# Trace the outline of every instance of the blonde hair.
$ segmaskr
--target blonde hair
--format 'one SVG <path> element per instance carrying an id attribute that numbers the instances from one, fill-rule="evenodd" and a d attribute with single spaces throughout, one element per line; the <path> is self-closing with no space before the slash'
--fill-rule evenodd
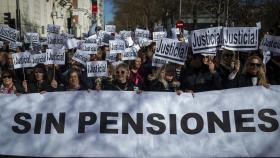
<path id="1" fill-rule="evenodd" d="M 249 67 L 251 62 L 253 59 L 257 59 L 261 65 L 258 70 L 257 76 L 259 80 L 258 83 L 258 85 L 265 86 L 263 87 L 268 87 L 268 83 L 266 77 L 265 67 L 263 63 L 261 58 L 260 57 L 256 55 L 253 55 L 249 57 L 246 62 L 243 70 L 242 74 L 246 74 L 248 71 L 248 67 Z"/>

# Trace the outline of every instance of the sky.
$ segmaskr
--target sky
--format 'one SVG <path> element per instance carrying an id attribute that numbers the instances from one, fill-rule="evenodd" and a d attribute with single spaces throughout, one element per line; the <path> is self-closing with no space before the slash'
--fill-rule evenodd
<path id="1" fill-rule="evenodd" d="M 109 22 L 113 20 L 113 14 L 112 9 L 113 11 L 112 1 L 114 0 L 104 0 L 105 5 L 104 9 L 105 11 L 104 10 L 105 14 L 105 23 L 107 24 Z"/>

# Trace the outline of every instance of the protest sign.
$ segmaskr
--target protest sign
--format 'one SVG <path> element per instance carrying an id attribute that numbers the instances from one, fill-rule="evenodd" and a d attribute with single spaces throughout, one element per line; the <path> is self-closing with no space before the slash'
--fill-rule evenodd
<path id="1" fill-rule="evenodd" d="M 126 47 L 130 47 L 133 46 L 134 42 L 132 39 L 132 37 L 128 37 L 125 39 Z"/>
<path id="2" fill-rule="evenodd" d="M 33 157 L 187 157 L 276 157 L 280 155 L 280 147 L 279 138 L 280 128 L 279 87 L 271 85 L 271 88 L 255 87 L 196 93 L 194 98 L 190 93 L 184 93 L 179 96 L 174 93 L 162 92 L 143 92 L 140 96 L 133 92 L 115 92 L 111 91 L 91 92 L 84 91 L 70 92 L 59 92 L 40 94 L 26 94 L 19 97 L 15 95 L 0 95 L 1 118 L 0 125 L 0 155 L 7 155 Z"/>
<path id="3" fill-rule="evenodd" d="M 27 43 L 39 43 L 40 42 L 39 39 L 39 34 L 37 33 L 31 33 L 29 32 L 25 34 L 24 38 L 24 42 Z"/>
<path id="4" fill-rule="evenodd" d="M 60 49 L 62 48 L 64 44 L 64 40 L 63 36 L 62 36 L 58 34 L 49 33 L 47 36 L 48 46 L 48 48 L 53 49 Z"/>
<path id="5" fill-rule="evenodd" d="M 280 36 L 265 35 L 260 45 L 260 49 L 264 50 L 265 51 L 270 51 L 276 53 L 280 53 Z"/>
<path id="6" fill-rule="evenodd" d="M 145 47 L 150 45 L 153 41 L 147 38 L 138 38 L 138 43 L 140 47 Z"/>
<path id="7" fill-rule="evenodd" d="M 114 25 L 105 25 L 105 31 L 111 33 L 115 33 L 116 31 L 116 26 Z"/>
<path id="8" fill-rule="evenodd" d="M 124 53 L 126 47 L 125 42 L 126 41 L 120 40 L 110 40 L 109 42 L 110 54 L 120 53 Z"/>
<path id="9" fill-rule="evenodd" d="M 224 28 L 223 29 L 223 40 L 224 38 L 223 48 L 226 49 L 234 51 L 248 51 L 257 50 L 258 48 L 258 38 L 259 28 L 257 27 L 226 27 Z"/>
<path id="10" fill-rule="evenodd" d="M 192 49 L 194 54 L 199 53 L 211 52 L 216 51 L 221 47 L 222 41 L 223 40 L 222 35 L 222 27 L 213 27 L 215 28 L 211 28 L 196 30 L 192 31 L 191 34 Z"/>
<path id="11" fill-rule="evenodd" d="M 161 67 L 169 62 L 165 61 L 167 60 L 164 60 L 156 58 L 153 56 L 152 61 L 152 66 L 157 67 Z"/>
<path id="12" fill-rule="evenodd" d="M 107 67 L 107 61 L 95 61 L 91 62 L 87 62 L 87 76 L 90 77 L 101 77 L 105 76 L 104 77 L 108 76 Z"/>
<path id="13" fill-rule="evenodd" d="M 163 26 L 155 26 L 154 28 L 154 32 L 164 32 L 165 31 Z"/>
<path id="14" fill-rule="evenodd" d="M 74 38 L 72 39 L 67 39 L 67 48 L 70 49 L 77 48 L 78 46 L 78 41 Z"/>
<path id="15" fill-rule="evenodd" d="M 47 49 L 46 51 L 47 61 L 46 59 L 46 64 L 51 64 L 64 65 L 65 63 L 65 51 L 62 49 Z"/>
<path id="16" fill-rule="evenodd" d="M 263 51 L 263 64 L 267 64 L 271 58 L 272 55 L 270 51 Z"/>
<path id="17" fill-rule="evenodd" d="M 0 48 L 3 48 L 4 46 L 4 42 L 2 41 L 0 41 Z"/>
<path id="18" fill-rule="evenodd" d="M 184 65 L 185 61 L 187 56 L 188 44 L 184 42 L 180 42 L 177 40 L 164 38 L 157 42 L 156 47 L 155 54 L 154 58 L 165 60 L 169 62 L 176 63 L 182 65 Z"/>
<path id="19" fill-rule="evenodd" d="M 89 60 L 90 62 L 90 55 L 86 52 L 79 50 L 78 49 L 74 55 L 73 55 L 72 59 L 84 65 L 86 65 Z"/>
<path id="20" fill-rule="evenodd" d="M 32 60 L 32 56 L 30 52 L 19 52 L 21 53 L 16 53 L 12 54 L 14 69 L 24 68 L 29 67 L 33 67 Z"/>
<path id="21" fill-rule="evenodd" d="M 16 51 L 17 47 L 17 42 L 9 42 L 9 48 L 14 51 Z"/>
<path id="22" fill-rule="evenodd" d="M 109 62 L 115 62 L 116 60 L 117 54 L 110 54 L 110 52 L 106 52 L 106 59 L 105 60 Z"/>
<path id="23" fill-rule="evenodd" d="M 61 26 L 57 25 L 48 24 L 47 27 L 47 31 L 48 33 L 59 34 L 60 32 L 60 27 Z"/>
<path id="24" fill-rule="evenodd" d="M 132 37 L 132 31 L 127 31 L 123 30 L 125 31 L 120 31 L 120 33 L 119 33 L 122 39 L 124 40 L 129 37 Z"/>
<path id="25" fill-rule="evenodd" d="M 138 29 L 138 27 L 135 31 L 135 37 L 138 38 L 149 38 L 150 34 L 149 30 Z"/>
<path id="26" fill-rule="evenodd" d="M 32 60 L 32 63 L 33 67 L 36 66 L 36 65 L 41 63 L 44 64 L 46 63 L 47 56 L 46 53 L 41 53 L 43 54 L 34 54 L 31 56 Z"/>
<path id="27" fill-rule="evenodd" d="M 153 32 L 153 41 L 155 42 L 163 38 L 166 38 L 167 36 L 167 32 Z"/>
<path id="28" fill-rule="evenodd" d="M 97 44 L 91 43 L 83 43 L 81 46 L 81 50 L 87 53 L 88 54 L 97 54 L 98 46 Z"/>
<path id="29" fill-rule="evenodd" d="M 126 61 L 127 60 L 135 60 L 137 56 L 137 49 L 134 47 L 129 47 L 131 48 L 126 48 L 124 53 L 123 56 L 122 60 Z"/>
<path id="30" fill-rule="evenodd" d="M 71 39 L 75 37 L 74 35 L 66 33 L 62 33 L 61 36 L 62 36 L 66 39 Z"/>
<path id="31" fill-rule="evenodd" d="M 19 32 L 18 30 L 8 27 L 2 26 L 0 26 L 0 39 L 6 40 L 12 42 L 16 42 L 17 40 L 17 39 Z"/>
<path id="32" fill-rule="evenodd" d="M 114 40 L 116 38 L 110 34 L 106 32 L 105 33 L 103 36 L 104 37 L 100 39 L 102 39 L 102 45 L 109 45 L 109 41 L 112 40 Z"/>

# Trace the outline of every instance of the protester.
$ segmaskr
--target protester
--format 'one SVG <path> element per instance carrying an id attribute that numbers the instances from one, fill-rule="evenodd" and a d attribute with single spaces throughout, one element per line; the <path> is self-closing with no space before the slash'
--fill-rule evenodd
<path id="1" fill-rule="evenodd" d="M 14 80 L 14 75 L 12 71 L 10 70 L 5 70 L 1 73 L 2 79 L 2 83 L 0 89 L 0 93 L 5 94 L 15 94 L 20 95 L 18 94 L 24 93 L 24 89 L 22 85 L 18 82 Z"/>
<path id="2" fill-rule="evenodd" d="M 136 90 L 138 91 L 142 89 L 135 89 L 133 82 L 129 79 L 130 72 L 128 64 L 122 63 L 116 67 L 115 74 L 115 79 L 112 83 L 112 84 L 107 86 L 105 90 L 122 91 L 132 91 Z"/>
<path id="3" fill-rule="evenodd" d="M 269 86 L 269 85 L 266 78 L 264 65 L 261 58 L 259 56 L 253 55 L 249 57 L 246 62 L 243 70 L 241 75 L 237 77 L 234 79 L 235 83 L 235 87 L 241 87 L 258 86 L 263 86 L 268 88 Z"/>
<path id="4" fill-rule="evenodd" d="M 273 53 L 271 60 L 266 64 L 266 72 L 269 83 L 269 84 L 274 85 L 280 85 L 280 55 Z"/>
<path id="5" fill-rule="evenodd" d="M 67 91 L 74 91 L 85 90 L 89 89 L 81 82 L 81 75 L 80 75 L 78 70 L 74 69 L 72 69 L 69 73 L 68 84 L 66 88 Z"/>
<path id="6" fill-rule="evenodd" d="M 130 71 L 130 79 L 133 83 L 135 88 L 136 86 L 139 89 L 143 89 L 144 79 L 144 77 L 140 75 L 139 71 L 141 67 L 142 63 L 142 59 L 139 57 L 137 57 L 133 63 L 132 63 Z"/>
<path id="7" fill-rule="evenodd" d="M 182 73 L 181 82 L 181 90 L 182 90 L 186 92 L 198 92 L 221 89 L 221 79 L 219 75 L 216 71 L 215 69 L 215 65 L 212 60 L 212 59 L 207 61 L 207 63 L 203 63 L 203 60 L 202 55 L 198 54 L 194 54 L 190 63 L 185 69 Z"/>

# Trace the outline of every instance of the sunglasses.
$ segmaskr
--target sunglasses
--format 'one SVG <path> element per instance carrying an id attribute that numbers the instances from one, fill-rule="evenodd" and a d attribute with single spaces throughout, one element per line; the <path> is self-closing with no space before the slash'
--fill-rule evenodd
<path id="1" fill-rule="evenodd" d="M 120 74 L 124 75 L 125 73 L 125 71 L 116 71 L 117 76 L 118 75 Z"/>
<path id="2" fill-rule="evenodd" d="M 250 63 L 251 68 L 252 67 L 255 66 L 260 67 L 262 65 L 258 63 Z"/>
<path id="3" fill-rule="evenodd" d="M 6 76 L 1 77 L 4 79 L 7 78 L 9 79 L 13 77 L 9 75 Z"/>

